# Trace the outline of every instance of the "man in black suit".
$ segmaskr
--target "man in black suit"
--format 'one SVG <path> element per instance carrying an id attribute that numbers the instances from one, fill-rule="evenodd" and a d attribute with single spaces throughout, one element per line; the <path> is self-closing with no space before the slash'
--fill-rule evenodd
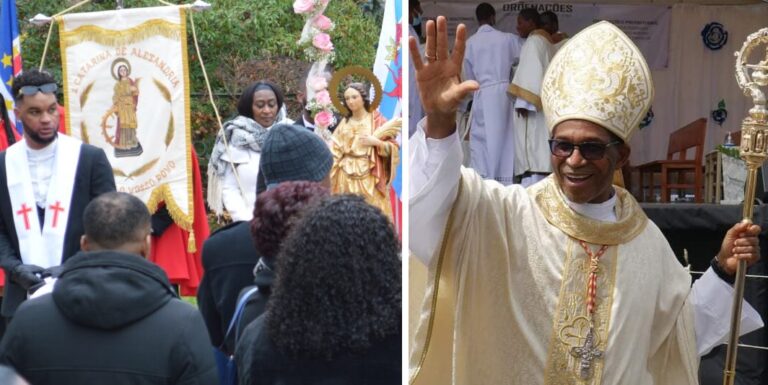
<path id="1" fill-rule="evenodd" d="M 250 222 L 239 220 L 214 232 L 203 245 L 202 258 L 204 273 L 197 295 L 198 305 L 206 324 L 213 346 L 222 348 L 223 352 L 230 355 L 234 352 L 234 332 L 225 339 L 226 332 L 235 310 L 236 302 L 241 289 L 254 283 L 254 268 L 261 256 L 255 249 L 250 229 Z M 270 130 L 265 139 L 260 162 L 260 177 L 264 176 L 266 188 L 288 181 L 304 181 L 321 182 L 330 187 L 329 173 L 333 162 L 331 152 L 320 137 L 305 129 L 295 125 L 277 125 Z"/>
<path id="2" fill-rule="evenodd" d="M 56 81 L 47 71 L 29 70 L 16 77 L 13 82 L 12 91 L 16 105 L 15 112 L 24 127 L 23 139 L 0 154 L 0 266 L 5 269 L 7 280 L 0 314 L 10 320 L 16 309 L 26 298 L 29 289 L 41 284 L 43 275 L 50 274 L 67 259 L 80 250 L 80 237 L 84 234 L 82 214 L 87 204 L 94 198 L 102 193 L 116 190 L 112 169 L 103 150 L 58 133 L 59 113 L 56 92 L 58 88 Z"/>

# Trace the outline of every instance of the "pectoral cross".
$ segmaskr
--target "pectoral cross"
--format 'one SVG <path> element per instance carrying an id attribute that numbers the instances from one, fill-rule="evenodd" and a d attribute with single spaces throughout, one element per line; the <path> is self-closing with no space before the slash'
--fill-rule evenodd
<path id="1" fill-rule="evenodd" d="M 582 380 L 586 380 L 590 378 L 592 374 L 592 364 L 594 360 L 603 356 L 603 352 L 597 349 L 594 345 L 594 338 L 593 329 L 590 328 L 585 340 L 584 345 L 580 347 L 575 347 L 571 349 L 571 355 L 580 359 L 580 377 Z"/>
<path id="2" fill-rule="evenodd" d="M 28 215 L 32 210 L 29 206 L 28 208 L 25 203 L 21 205 L 21 209 L 17 211 L 16 212 L 17 215 L 23 215 L 25 227 L 26 230 L 29 230 L 30 228 L 29 218 Z"/>
<path id="3" fill-rule="evenodd" d="M 54 229 L 57 225 L 57 221 L 59 212 L 62 212 L 66 210 L 64 208 L 60 206 L 60 201 L 56 201 L 55 205 L 50 205 L 49 208 L 54 211 L 53 212 L 52 226 Z"/>

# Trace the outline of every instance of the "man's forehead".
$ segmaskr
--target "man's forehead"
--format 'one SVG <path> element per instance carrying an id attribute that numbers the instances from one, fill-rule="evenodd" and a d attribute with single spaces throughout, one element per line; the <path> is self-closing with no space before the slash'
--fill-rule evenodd
<path id="1" fill-rule="evenodd" d="M 30 108 L 34 107 L 41 108 L 47 108 L 53 105 L 57 105 L 57 98 L 55 94 L 50 94 L 39 92 L 34 95 L 24 95 L 16 104 L 21 108 Z"/>

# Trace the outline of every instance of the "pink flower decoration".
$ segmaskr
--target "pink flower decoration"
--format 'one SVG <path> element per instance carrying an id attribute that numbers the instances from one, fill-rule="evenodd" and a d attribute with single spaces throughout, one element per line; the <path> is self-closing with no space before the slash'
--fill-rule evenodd
<path id="1" fill-rule="evenodd" d="M 329 35 L 325 33 L 320 33 L 315 35 L 313 39 L 313 45 L 318 49 L 325 52 L 329 52 L 333 50 L 333 45 Z"/>
<path id="2" fill-rule="evenodd" d="M 332 113 L 329 112 L 324 110 L 316 114 L 314 118 L 315 125 L 322 128 L 326 128 L 330 126 L 332 123 L 334 118 Z"/>
<path id="3" fill-rule="evenodd" d="M 326 31 L 332 28 L 333 24 L 330 18 L 327 17 L 321 14 L 314 18 L 314 26 L 320 30 L 325 31 Z"/>
<path id="4" fill-rule="evenodd" d="M 309 13 L 310 12 L 314 9 L 314 0 L 295 0 L 293 5 L 294 11 L 297 14 Z"/>
<path id="5" fill-rule="evenodd" d="M 313 77 L 310 82 L 311 84 L 311 88 L 316 92 L 318 92 L 326 89 L 328 86 L 327 80 L 323 77 Z"/>
<path id="6" fill-rule="evenodd" d="M 328 105 L 332 103 L 329 92 L 326 90 L 322 90 L 324 91 L 317 92 L 315 95 L 315 99 L 318 104 L 323 105 Z"/>

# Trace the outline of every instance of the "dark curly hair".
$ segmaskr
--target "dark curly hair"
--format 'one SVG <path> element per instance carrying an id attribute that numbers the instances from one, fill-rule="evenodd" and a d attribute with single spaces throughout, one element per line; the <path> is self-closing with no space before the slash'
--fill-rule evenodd
<path id="1" fill-rule="evenodd" d="M 364 107 L 366 111 L 370 111 L 370 100 L 369 96 L 368 89 L 365 84 L 359 82 L 349 83 L 351 84 L 344 88 L 344 92 L 351 88 L 359 92 L 362 98 L 364 103 Z M 348 118 L 352 116 L 352 112 L 349 108 L 346 102 L 344 95 L 343 94 L 341 99 L 343 104 L 345 108 L 347 108 L 348 113 L 346 117 Z"/>
<path id="2" fill-rule="evenodd" d="M 250 225 L 252 235 L 256 249 L 262 256 L 273 257 L 277 255 L 281 243 L 298 218 L 298 214 L 302 212 L 305 208 L 331 194 L 329 189 L 317 182 L 301 181 L 290 181 L 279 184 L 276 188 L 265 191 L 258 196 Z"/>
<path id="3" fill-rule="evenodd" d="M 23 99 L 23 95 L 19 95 L 19 91 L 22 87 L 31 85 L 36 86 L 52 83 L 57 84 L 55 79 L 48 71 L 35 69 L 31 69 L 26 71 L 25 71 L 14 78 L 12 85 L 12 94 L 15 101 L 20 101 Z"/>
<path id="4" fill-rule="evenodd" d="M 378 341 L 401 332 L 401 261 L 399 257 L 399 243 L 391 223 L 380 210 L 366 203 L 362 197 L 355 195 L 336 195 L 324 199 L 319 205 L 307 210 L 283 243 L 277 262 L 277 278 L 266 314 L 266 326 L 268 335 L 282 353 L 295 358 L 315 358 L 332 359 L 342 354 L 363 351 Z"/>
<path id="5" fill-rule="evenodd" d="M 280 87 L 273 83 L 267 80 L 260 80 L 248 86 L 243 92 L 238 101 L 237 106 L 238 114 L 252 119 L 254 118 L 253 113 L 253 98 L 256 91 L 267 89 L 271 89 L 275 95 L 277 102 L 277 108 L 278 112 L 282 108 L 284 101 L 284 96 Z"/>

